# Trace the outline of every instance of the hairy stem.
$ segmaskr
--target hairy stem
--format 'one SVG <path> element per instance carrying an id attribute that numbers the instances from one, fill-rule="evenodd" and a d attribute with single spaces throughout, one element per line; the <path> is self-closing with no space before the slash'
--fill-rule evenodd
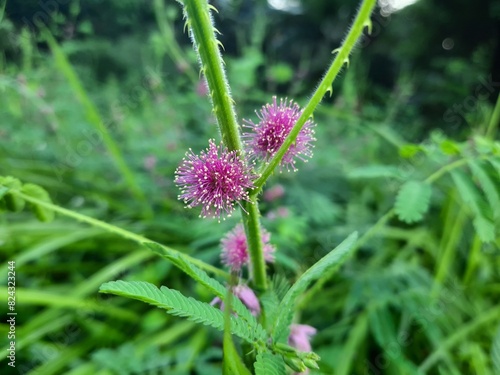
<path id="1" fill-rule="evenodd" d="M 351 29 L 348 34 L 341 47 L 333 52 L 337 53 L 330 67 L 306 106 L 298 120 L 285 140 L 273 157 L 265 167 L 261 175 L 255 182 L 255 188 L 252 192 L 251 196 L 256 196 L 260 191 L 267 180 L 281 161 L 285 154 L 296 139 L 302 128 L 306 122 L 312 115 L 324 96 L 328 91 L 332 92 L 332 84 L 344 64 L 349 62 L 348 58 L 362 33 L 365 26 L 371 27 L 370 15 L 376 3 L 376 0 L 364 0 Z"/>
<path id="2" fill-rule="evenodd" d="M 210 12 L 210 6 L 206 0 L 183 0 L 186 21 L 188 26 L 201 62 L 201 72 L 205 75 L 213 105 L 213 110 L 218 122 L 224 144 L 231 150 L 242 150 L 242 145 L 237 121 L 232 98 L 230 94 L 228 83 L 223 66 L 223 61 L 219 49 L 219 42 L 216 38 L 215 33 L 216 31 L 212 23 Z"/>
<path id="3" fill-rule="evenodd" d="M 142 245 L 144 242 L 155 242 L 143 236 L 142 236 L 113 225 L 85 215 L 61 207 L 26 195 L 16 190 L 9 190 L 9 194 L 12 194 L 29 202 L 53 211 L 60 214 L 77 220 L 98 228 L 104 229 L 106 231 L 136 242 Z M 226 278 L 228 277 L 227 273 L 215 267 L 200 260 L 168 247 L 161 245 L 164 248 L 171 252 L 176 253 L 181 257 L 203 269 Z"/>
<path id="4" fill-rule="evenodd" d="M 228 84 L 223 66 L 223 61 L 219 49 L 219 43 L 215 35 L 215 30 L 210 15 L 210 7 L 206 0 L 184 0 L 183 4 L 188 25 L 201 61 L 201 69 L 207 80 L 214 111 L 218 122 L 224 144 L 231 150 L 243 151 L 239 129 Z M 262 291 L 267 288 L 267 282 L 265 265 L 263 253 L 263 247 L 260 230 L 258 202 L 254 199 L 252 203 L 242 202 L 242 215 L 249 248 L 251 277 L 256 288 Z"/>
<path id="5" fill-rule="evenodd" d="M 256 290 L 265 291 L 267 287 L 266 269 L 263 251 L 263 247 L 259 217 L 260 215 L 257 202 L 254 201 L 250 202 L 244 202 L 242 209 L 242 214 L 248 245 L 251 267 L 250 265 L 251 276 Z M 244 210 L 249 214 L 245 214 Z"/>

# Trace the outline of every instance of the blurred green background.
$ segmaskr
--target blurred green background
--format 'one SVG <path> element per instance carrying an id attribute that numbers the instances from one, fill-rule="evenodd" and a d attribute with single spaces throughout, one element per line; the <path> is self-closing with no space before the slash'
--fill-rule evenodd
<path id="1" fill-rule="evenodd" d="M 493 113 L 500 88 L 500 0 L 381 1 L 373 16 L 373 33 L 362 38 L 351 60 L 315 114 L 318 139 L 313 160 L 299 165 L 299 172 L 274 175 L 266 188 L 282 184 L 285 194 L 274 201 L 262 200 L 263 222 L 278 249 L 277 261 L 270 271 L 294 279 L 354 230 L 365 233 L 379 223 L 349 263 L 320 289 L 305 295 L 301 303 L 300 321 L 319 329 L 312 346 L 323 359 L 319 373 L 350 375 L 381 374 L 500 374 L 500 264 L 498 198 L 500 187 L 500 150 Z M 56 204 L 128 229 L 219 266 L 219 240 L 239 219 L 218 222 L 198 219 L 198 209 L 186 210 L 177 199 L 178 189 L 173 185 L 174 171 L 189 146 L 197 152 L 219 135 L 194 52 L 185 31 L 180 5 L 172 0 L 15 0 L 4 2 L 0 30 L 0 173 L 44 186 Z M 17 261 L 17 369 L 7 367 L 7 323 L 0 323 L 2 374 L 220 374 L 222 335 L 134 301 L 97 294 L 100 283 L 117 279 L 150 281 L 209 302 L 212 297 L 165 261 L 131 242 L 61 216 L 49 224 L 37 222 L 31 213 L 0 213 L 0 278 L 6 281 L 8 260 Z M 358 2 L 335 0 L 221 0 L 212 2 L 219 11 L 214 17 L 239 118 L 257 120 L 254 112 L 276 95 L 305 104 L 332 58 L 331 51 L 339 47 L 357 10 Z M 474 160 L 460 168 L 460 177 L 441 176 L 434 182 L 429 211 L 420 222 L 407 224 L 395 217 L 379 221 L 393 206 L 398 189 L 408 180 L 421 181 L 464 157 Z M 5 317 L 7 286 L 2 282 L 0 314 Z"/>

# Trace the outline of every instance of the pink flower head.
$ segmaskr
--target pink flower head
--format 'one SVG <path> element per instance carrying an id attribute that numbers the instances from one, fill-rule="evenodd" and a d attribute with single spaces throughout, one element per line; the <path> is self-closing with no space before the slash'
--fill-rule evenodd
<path id="1" fill-rule="evenodd" d="M 252 289 L 245 285 L 237 285 L 232 290 L 233 294 L 238 297 L 254 316 L 260 315 L 260 306 L 259 301 Z M 217 296 L 211 303 L 211 305 L 219 305 L 220 309 L 224 311 L 224 304 L 222 300 Z"/>
<path id="2" fill-rule="evenodd" d="M 251 173 L 251 168 L 244 162 L 236 151 L 230 151 L 222 145 L 216 146 L 213 140 L 210 140 L 208 149 L 195 156 L 191 149 L 186 154 L 176 172 L 175 182 L 182 191 L 178 198 L 184 200 L 188 208 L 202 205 L 201 217 L 220 217 L 226 214 L 230 216 L 234 208 L 234 203 L 243 200 L 249 201 L 248 190 L 253 187 L 252 180 L 255 176 Z"/>
<path id="3" fill-rule="evenodd" d="M 311 352 L 312 348 L 310 342 L 312 336 L 316 334 L 317 330 L 313 327 L 308 325 L 296 324 L 292 324 L 290 328 L 290 334 L 288 340 L 288 344 L 293 347 L 300 351 L 305 352 Z"/>
<path id="4" fill-rule="evenodd" d="M 243 225 L 239 223 L 233 230 L 226 234 L 226 235 L 221 241 L 222 252 L 221 253 L 221 259 L 223 264 L 229 267 L 234 271 L 239 271 L 244 264 L 249 264 L 249 260 L 247 240 Z M 262 228 L 261 234 L 262 236 L 264 257 L 267 262 L 274 262 L 274 254 L 275 248 L 269 243 L 270 239 L 270 233 Z"/>
<path id="5" fill-rule="evenodd" d="M 300 116 L 302 111 L 298 105 L 291 100 L 288 104 L 287 99 L 281 99 L 279 105 L 277 104 L 276 97 L 273 97 L 273 103 L 263 106 L 258 116 L 260 121 L 257 125 L 251 121 L 244 120 L 245 123 L 244 127 L 250 129 L 250 133 L 243 133 L 244 142 L 250 156 L 269 161 L 281 146 Z M 306 161 L 312 156 L 313 141 L 315 141 L 314 134 L 314 124 L 311 120 L 307 120 L 296 139 L 285 154 L 281 162 L 281 167 L 285 166 L 288 170 L 291 168 L 296 172 L 295 161 L 296 158 Z"/>

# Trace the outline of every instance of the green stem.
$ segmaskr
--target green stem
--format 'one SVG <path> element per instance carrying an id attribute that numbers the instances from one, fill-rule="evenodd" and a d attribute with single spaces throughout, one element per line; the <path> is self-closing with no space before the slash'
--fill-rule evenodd
<path id="1" fill-rule="evenodd" d="M 201 61 L 202 71 L 206 77 L 213 104 L 213 109 L 218 121 L 224 144 L 231 150 L 242 151 L 242 144 L 238 125 L 228 84 L 223 67 L 223 61 L 219 49 L 219 43 L 216 38 L 214 29 L 210 15 L 210 7 L 206 0 L 184 0 L 184 7 L 188 25 L 190 29 Z M 251 277 L 257 290 L 264 291 L 267 287 L 267 279 L 260 228 L 258 202 L 254 199 L 250 202 L 242 202 L 242 216 L 249 247 Z"/>
<path id="2" fill-rule="evenodd" d="M 457 160 L 449 164 L 445 165 L 439 169 L 431 175 L 425 179 L 425 182 L 431 184 L 440 178 L 444 175 L 452 170 L 462 166 L 463 165 L 467 164 L 470 160 L 482 160 L 487 159 L 490 157 L 488 156 L 481 156 L 483 157 L 473 158 L 474 159 L 469 158 L 465 158 Z"/>
<path id="3" fill-rule="evenodd" d="M 306 106 L 298 120 L 285 140 L 273 157 L 265 167 L 260 176 L 254 183 L 255 187 L 251 194 L 255 196 L 259 193 L 265 183 L 279 164 L 287 151 L 295 141 L 302 128 L 306 122 L 312 115 L 314 111 L 328 91 L 332 92 L 332 83 L 340 71 L 344 64 L 349 62 L 349 57 L 365 26 L 371 27 L 370 15 L 377 0 L 364 0 L 352 27 L 347 36 L 342 46 L 333 52 L 337 53 L 330 67 Z"/>
<path id="4" fill-rule="evenodd" d="M 242 208 L 242 215 L 248 244 L 250 261 L 251 266 L 250 269 L 253 283 L 258 291 L 265 291 L 267 288 L 267 282 L 265 261 L 263 251 L 263 246 L 259 218 L 260 214 L 256 200 L 251 202 L 244 202 Z"/>
<path id="5" fill-rule="evenodd" d="M 215 32 L 210 14 L 210 8 L 215 9 L 210 6 L 206 0 L 184 0 L 184 8 L 187 22 L 194 40 L 194 44 L 201 61 L 201 71 L 205 75 L 213 105 L 213 109 L 219 125 L 223 141 L 226 147 L 230 150 L 242 150 L 242 145 L 237 121 L 232 98 L 230 94 L 228 83 L 223 66 L 223 61 L 219 49 L 220 42 L 216 39 Z"/>
<path id="6" fill-rule="evenodd" d="M 29 202 L 53 211 L 60 214 L 77 220 L 98 228 L 104 229 L 106 231 L 136 242 L 142 245 L 147 242 L 155 242 L 145 237 L 99 220 L 70 210 L 58 206 L 32 197 L 24 194 L 16 190 L 9 190 L 9 194 L 15 195 Z M 209 264 L 166 246 L 160 245 L 167 250 L 177 254 L 181 257 L 203 269 L 226 278 L 228 277 L 227 273 Z"/>

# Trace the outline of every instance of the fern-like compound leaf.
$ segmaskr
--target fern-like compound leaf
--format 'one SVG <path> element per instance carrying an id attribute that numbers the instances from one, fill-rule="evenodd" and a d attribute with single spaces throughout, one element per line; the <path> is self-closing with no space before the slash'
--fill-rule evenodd
<path id="1" fill-rule="evenodd" d="M 255 375 L 286 375 L 286 371 L 284 362 L 281 356 L 275 355 L 268 352 L 258 353 L 254 366 L 255 370 Z"/>
<path id="2" fill-rule="evenodd" d="M 176 254 L 166 252 L 162 246 L 156 243 L 143 243 L 154 252 L 168 259 L 184 272 L 200 284 L 204 286 L 223 301 L 226 299 L 227 291 L 225 287 L 218 281 L 210 276 L 204 271 L 192 263 Z M 242 302 L 237 297 L 232 300 L 232 308 L 239 317 L 247 322 L 249 328 L 256 332 L 260 339 L 264 339 L 266 337 L 266 333 L 263 327 L 257 322 L 255 318 Z"/>
<path id="3" fill-rule="evenodd" d="M 101 285 L 100 292 L 104 293 L 113 294 L 139 300 L 166 310 L 168 314 L 176 316 L 184 317 L 191 321 L 205 325 L 211 326 L 221 331 L 224 331 L 224 319 L 223 312 L 216 308 L 208 304 L 183 295 L 178 291 L 170 289 L 164 286 L 159 289 L 151 283 L 135 281 L 134 282 L 118 281 L 113 281 Z M 242 319 L 236 316 L 231 316 L 231 333 L 253 344 L 262 339 L 257 332 Z"/>
<path id="4" fill-rule="evenodd" d="M 401 188 L 396 198 L 395 209 L 397 215 L 399 219 L 407 223 L 411 223 L 420 221 L 428 210 L 432 191 L 431 186 L 427 183 L 419 181 L 412 181 L 405 182 Z"/>
<path id="5" fill-rule="evenodd" d="M 322 258 L 305 272 L 286 293 L 278 308 L 279 312 L 276 318 L 272 333 L 274 342 L 283 342 L 288 336 L 288 330 L 293 318 L 293 314 L 297 299 L 307 288 L 313 281 L 317 279 L 325 272 L 330 271 L 333 267 L 337 268 L 345 262 L 352 251 L 357 237 L 357 232 L 354 232 L 332 251 Z"/>

